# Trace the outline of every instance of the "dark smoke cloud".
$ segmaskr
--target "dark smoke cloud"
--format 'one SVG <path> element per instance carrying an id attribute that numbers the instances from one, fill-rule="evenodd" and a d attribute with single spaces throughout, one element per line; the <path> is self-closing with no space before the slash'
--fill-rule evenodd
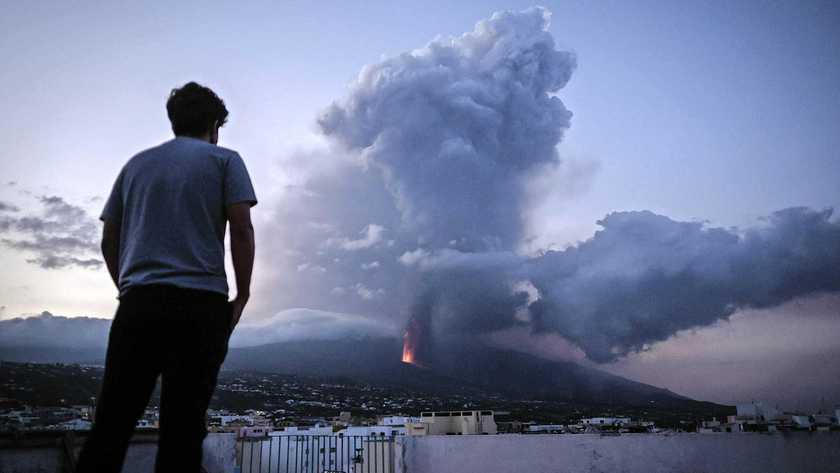
<path id="1" fill-rule="evenodd" d="M 565 251 L 552 251 L 527 263 L 529 280 L 539 290 L 539 299 L 529 305 L 532 328 L 538 332 L 555 332 L 576 343 L 595 361 L 608 361 L 668 338 L 679 330 L 708 325 L 731 315 L 739 309 L 772 307 L 804 295 L 840 290 L 840 225 L 830 220 L 831 210 L 819 212 L 803 208 L 792 208 L 774 213 L 764 226 L 743 232 L 709 227 L 697 222 L 678 222 L 650 212 L 615 212 L 598 223 L 604 228 L 591 239 Z"/>
<path id="2" fill-rule="evenodd" d="M 0 232 L 11 236 L 0 239 L 0 243 L 13 250 L 34 254 L 35 257 L 25 259 L 28 263 L 37 265 L 46 269 L 57 269 L 71 267 L 78 267 L 96 269 L 102 266 L 102 261 L 94 257 L 98 252 L 98 222 L 82 208 L 71 204 L 57 196 L 46 196 L 38 198 L 42 210 L 38 215 L 7 216 L 0 218 Z"/>
<path id="3" fill-rule="evenodd" d="M 300 178 L 284 189 L 273 224 L 265 237 L 273 286 L 273 308 L 308 307 L 344 313 L 374 314 L 381 319 L 420 327 L 436 351 L 445 351 L 448 340 L 474 336 L 499 342 L 499 336 L 532 334 L 542 340 L 561 339 L 567 352 L 581 351 L 594 361 L 607 362 L 671 336 L 679 330 L 707 325 L 747 307 L 770 307 L 807 294 L 840 290 L 837 270 L 840 236 L 830 212 L 796 208 L 776 212 L 758 227 L 745 230 L 715 228 L 696 222 L 680 222 L 649 212 L 612 213 L 599 222 L 602 228 L 594 237 L 566 250 L 523 256 L 524 218 L 533 202 L 532 185 L 550 175 L 566 175 L 555 149 L 572 117 L 557 97 L 575 67 L 573 54 L 557 51 L 547 28 L 549 13 L 538 8 L 516 13 L 497 13 L 460 38 L 436 40 L 425 47 L 364 68 L 347 96 L 325 110 L 318 123 L 336 148 L 297 157 L 283 167 Z"/>
<path id="4" fill-rule="evenodd" d="M 432 327 L 436 338 L 457 334 L 490 334 L 522 326 L 537 334 L 556 333 L 580 347 L 591 361 L 607 362 L 666 339 L 681 330 L 709 325 L 742 309 L 775 307 L 798 297 L 840 290 L 840 224 L 831 220 L 832 210 L 816 211 L 805 208 L 792 208 L 772 213 L 764 225 L 743 231 L 709 227 L 697 222 L 680 222 L 646 211 L 613 213 L 597 223 L 603 227 L 590 239 L 562 251 L 552 251 L 527 259 L 508 253 L 462 253 L 451 250 L 410 252 L 400 258 L 423 273 L 412 315 Z"/>
<path id="5" fill-rule="evenodd" d="M 11 204 L 6 202 L 0 201 L 0 212 L 18 212 L 19 208 Z"/>

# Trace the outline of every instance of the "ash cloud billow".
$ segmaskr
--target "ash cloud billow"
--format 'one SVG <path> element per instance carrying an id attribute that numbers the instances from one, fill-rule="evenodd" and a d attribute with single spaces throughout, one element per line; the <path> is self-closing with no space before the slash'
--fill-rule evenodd
<path id="1" fill-rule="evenodd" d="M 520 294 L 509 294 L 507 282 L 498 278 L 493 264 L 481 252 L 510 251 L 522 237 L 528 177 L 560 163 L 556 146 L 570 123 L 571 114 L 555 94 L 567 84 L 576 65 L 573 53 L 557 50 L 548 28 L 551 13 L 539 7 L 517 13 L 502 12 L 478 23 L 473 31 L 456 38 L 438 39 L 421 48 L 364 68 L 351 86 L 350 96 L 326 109 L 319 121 L 323 133 L 360 155 L 365 165 L 379 171 L 401 217 L 399 232 L 424 246 L 402 254 L 398 260 L 413 271 L 414 262 L 451 265 L 408 282 L 411 304 L 409 328 L 432 326 L 431 331 L 506 328 L 508 315 L 524 302 Z M 423 354 L 418 333 L 407 335 Z"/>
<path id="2" fill-rule="evenodd" d="M 435 40 L 425 47 L 364 68 L 351 88 L 350 96 L 328 108 L 318 121 L 324 133 L 361 155 L 365 163 L 380 170 L 402 216 L 405 230 L 413 231 L 427 245 L 442 246 L 454 241 L 458 248 L 474 251 L 511 247 L 521 238 L 524 195 L 528 174 L 558 163 L 556 146 L 570 123 L 571 114 L 554 94 L 568 83 L 576 63 L 573 53 L 558 51 L 548 30 L 549 11 L 535 7 L 520 13 L 496 13 L 489 20 L 478 22 L 474 31 L 456 38 Z"/>
<path id="3" fill-rule="evenodd" d="M 771 214 L 765 225 L 742 233 L 719 228 L 708 228 L 697 222 L 678 222 L 650 212 L 621 212 L 611 214 L 598 223 L 604 228 L 591 239 L 565 251 L 553 251 L 526 263 L 528 278 L 539 292 L 539 299 L 529 305 L 530 323 L 536 332 L 557 332 L 580 346 L 591 360 L 601 362 L 608 361 L 666 339 L 680 330 L 708 325 L 728 317 L 739 309 L 773 307 L 801 296 L 824 292 L 840 291 L 840 224 L 831 220 L 832 210 L 816 211 L 804 208 L 791 208 Z"/>
<path id="4" fill-rule="evenodd" d="M 754 229 L 722 229 L 695 222 L 680 222 L 648 211 L 612 213 L 599 222 L 602 228 L 591 238 L 565 250 L 531 255 L 520 254 L 534 181 L 562 165 L 556 150 L 572 118 L 558 96 L 575 69 L 575 55 L 557 49 L 548 28 L 551 14 L 539 7 L 519 12 L 498 12 L 461 37 L 435 40 L 425 47 L 364 67 L 346 96 L 328 107 L 318 120 L 322 131 L 340 150 L 323 169 L 298 183 L 281 201 L 270 244 L 276 245 L 272 263 L 289 289 L 278 304 L 374 315 L 406 327 L 411 353 L 403 356 L 422 364 L 445 359 L 446 347 L 467 337 L 481 341 L 527 330 L 545 340 L 558 335 L 596 362 L 607 362 L 667 338 L 680 330 L 711 324 L 743 308 L 772 307 L 801 296 L 840 290 L 840 227 L 830 212 L 797 207 L 776 212 Z M 320 269 L 299 272 L 300 267 Z"/>

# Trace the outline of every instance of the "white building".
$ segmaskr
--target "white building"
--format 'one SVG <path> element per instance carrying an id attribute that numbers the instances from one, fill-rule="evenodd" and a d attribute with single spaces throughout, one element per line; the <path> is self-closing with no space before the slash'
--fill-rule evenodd
<path id="1" fill-rule="evenodd" d="M 229 424 L 235 422 L 243 424 L 252 425 L 254 424 L 254 420 L 251 416 L 243 415 L 215 415 L 217 416 L 212 416 L 208 419 L 213 423 L 217 423 L 220 427 L 225 427 Z"/>
<path id="2" fill-rule="evenodd" d="M 623 425 L 627 425 L 631 423 L 631 418 L 627 417 L 595 417 L 591 418 L 585 418 L 581 420 L 584 425 L 599 426 L 613 426 L 618 427 Z"/>
<path id="3" fill-rule="evenodd" d="M 465 435 L 488 434 L 497 434 L 497 429 L 493 411 L 444 411 L 442 412 L 422 412 L 420 425 L 414 423 L 406 425 L 407 435 Z"/>
<path id="4" fill-rule="evenodd" d="M 406 427 L 402 425 L 378 425 L 374 426 L 349 426 L 337 432 L 339 435 L 352 436 L 402 436 L 406 435 Z"/>
<path id="5" fill-rule="evenodd" d="M 812 425 L 811 421 L 809 416 L 805 415 L 791 415 L 791 420 L 796 427 L 803 429 L 810 429 Z"/>
<path id="6" fill-rule="evenodd" d="M 91 421 L 80 419 L 74 419 L 72 420 L 66 421 L 59 424 L 58 423 L 56 427 L 61 430 L 76 431 L 83 431 L 90 430 L 92 425 Z"/>
<path id="7" fill-rule="evenodd" d="M 253 426 L 251 427 L 244 427 L 240 428 L 238 433 L 238 437 L 243 438 L 267 437 L 273 430 L 271 427 L 261 426 Z"/>
<path id="8" fill-rule="evenodd" d="M 772 406 L 768 406 L 759 401 L 752 401 L 754 402 L 736 405 L 737 417 L 744 419 L 750 419 L 760 421 L 769 421 L 775 419 L 783 413 L 777 408 Z"/>
<path id="9" fill-rule="evenodd" d="M 275 430 L 269 433 L 269 436 L 286 436 L 291 435 L 304 436 L 302 435 L 311 436 L 330 436 L 335 434 L 332 426 L 325 426 L 318 425 L 314 426 L 291 426 Z"/>
<path id="10" fill-rule="evenodd" d="M 155 421 L 143 418 L 139 419 L 136 424 L 136 428 L 157 428 L 157 424 Z"/>
<path id="11" fill-rule="evenodd" d="M 386 416 L 382 418 L 380 424 L 387 426 L 404 426 L 408 424 L 419 423 L 422 421 L 420 417 L 400 416 Z"/>
<path id="12" fill-rule="evenodd" d="M 562 433 L 566 430 L 563 425 L 555 424 L 548 424 L 544 425 L 530 425 L 525 428 L 525 433 Z"/>
<path id="13" fill-rule="evenodd" d="M 4 414 L 0 415 L 0 418 L 5 418 L 6 422 L 16 423 L 24 426 L 28 426 L 33 422 L 39 420 L 39 416 L 32 412 L 31 408 L 26 407 L 22 409 L 13 410 Z"/>

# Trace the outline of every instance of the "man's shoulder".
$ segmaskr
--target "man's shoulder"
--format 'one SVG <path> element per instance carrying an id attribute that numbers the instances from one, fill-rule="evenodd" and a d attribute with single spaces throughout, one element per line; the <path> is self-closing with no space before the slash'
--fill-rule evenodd
<path id="1" fill-rule="evenodd" d="M 223 159 L 240 158 L 239 153 L 232 149 L 216 145 L 209 144 L 207 145 L 213 148 L 211 152 L 223 158 Z"/>
<path id="2" fill-rule="evenodd" d="M 226 161 L 234 157 L 238 158 L 239 154 L 237 151 L 201 140 L 188 138 L 180 140 L 176 138 L 159 146 L 166 147 L 166 152 L 171 152 L 176 154 L 185 151 L 178 145 L 182 145 L 188 149 L 199 154 L 206 154 L 220 159 Z"/>
<path id="3" fill-rule="evenodd" d="M 170 140 L 165 142 L 142 150 L 133 155 L 126 163 L 126 168 L 135 166 L 142 162 L 160 155 L 168 153 L 169 149 L 175 140 Z"/>
<path id="4" fill-rule="evenodd" d="M 135 168 L 157 159 L 180 155 L 184 153 L 191 154 L 197 153 L 204 154 L 217 158 L 223 162 L 223 163 L 231 159 L 241 159 L 238 152 L 232 149 L 219 146 L 200 140 L 190 140 L 185 142 L 176 138 L 145 149 L 137 153 L 128 160 L 126 164 L 126 169 Z"/>

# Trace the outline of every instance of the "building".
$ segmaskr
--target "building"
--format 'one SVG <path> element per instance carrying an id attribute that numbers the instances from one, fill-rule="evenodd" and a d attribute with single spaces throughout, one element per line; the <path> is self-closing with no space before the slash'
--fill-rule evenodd
<path id="1" fill-rule="evenodd" d="M 706 420 L 701 422 L 697 429 L 697 433 L 707 433 L 722 432 L 724 428 L 723 424 L 715 418 L 710 421 Z"/>
<path id="2" fill-rule="evenodd" d="M 260 426 L 255 426 L 251 427 L 243 427 L 239 429 L 238 436 L 240 438 L 249 438 L 266 437 L 274 430 L 270 427 Z"/>
<path id="3" fill-rule="evenodd" d="M 423 420 L 419 417 L 401 416 L 385 416 L 380 419 L 380 425 L 393 426 L 404 426 L 408 424 L 420 423 Z"/>
<path id="4" fill-rule="evenodd" d="M 405 436 L 407 431 L 405 425 L 378 425 L 374 426 L 349 426 L 339 431 L 337 435 L 354 436 Z"/>
<path id="5" fill-rule="evenodd" d="M 92 422 L 82 419 L 75 419 L 63 422 L 54 426 L 57 430 L 78 431 L 83 431 L 90 430 L 92 426 Z"/>
<path id="6" fill-rule="evenodd" d="M 462 435 L 497 434 L 497 429 L 493 411 L 444 411 L 440 412 L 421 412 L 420 425 L 413 423 L 406 425 L 407 435 Z"/>
<path id="7" fill-rule="evenodd" d="M 242 426 L 243 425 L 248 426 L 255 425 L 252 416 L 218 414 L 220 415 L 214 415 L 208 416 L 208 424 L 223 427 L 227 427 L 231 424 Z"/>
<path id="8" fill-rule="evenodd" d="M 565 426 L 557 424 L 547 424 L 545 425 L 528 425 L 523 431 L 523 433 L 535 434 L 544 433 L 548 434 L 555 433 L 565 433 Z"/>
<path id="9" fill-rule="evenodd" d="M 740 404 L 736 405 L 736 416 L 746 420 L 752 420 L 760 422 L 766 422 L 772 420 L 782 414 L 777 407 L 767 406 L 763 403 L 759 401 L 753 401 L 749 403 Z"/>
<path id="10" fill-rule="evenodd" d="M 802 430 L 810 430 L 812 426 L 811 418 L 807 415 L 796 414 L 792 414 L 790 417 L 795 427 Z"/>
<path id="11" fill-rule="evenodd" d="M 593 418 L 586 418 L 582 419 L 582 424 L 589 426 L 600 426 L 619 427 L 625 425 L 631 424 L 631 418 L 625 417 L 595 417 Z"/>
<path id="12" fill-rule="evenodd" d="M 157 422 L 153 420 L 142 418 L 137 420 L 137 422 L 135 427 L 139 429 L 150 429 L 157 428 L 158 426 Z"/>
<path id="13" fill-rule="evenodd" d="M 314 425 L 316 426 L 291 426 L 282 428 L 269 432 L 268 436 L 287 436 L 291 435 L 296 436 L 331 436 L 334 434 L 334 430 L 332 426 Z"/>

